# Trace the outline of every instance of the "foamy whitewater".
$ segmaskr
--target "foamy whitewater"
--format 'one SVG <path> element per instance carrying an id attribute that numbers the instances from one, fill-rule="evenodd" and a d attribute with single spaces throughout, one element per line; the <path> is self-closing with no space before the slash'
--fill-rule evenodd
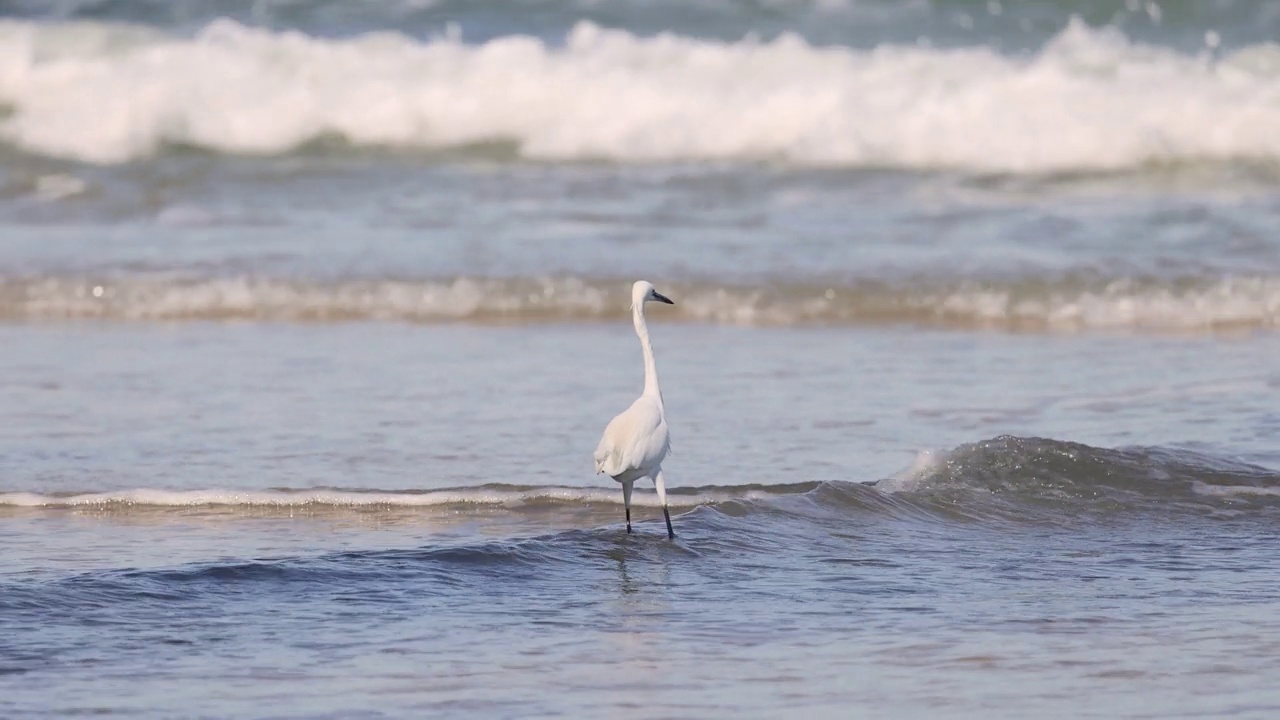
<path id="1" fill-rule="evenodd" d="M 1280 717 L 1280 152 L 1280 0 L 895 0 L 645 1 L 27 0 L 0 4 L 0 718 L 130 717 L 449 718 L 1269 718 Z M 663 465 L 674 540 L 651 482 L 636 484 L 629 534 L 621 486 L 593 469 L 601 429 L 642 391 L 643 367 L 628 298 L 639 278 L 675 301 L 646 308 L 673 448 Z"/>
<path id="2" fill-rule="evenodd" d="M 906 323 L 927 326 L 1072 332 L 1085 330 L 1192 331 L 1268 329 L 1280 324 L 1280 284 L 1274 276 L 1160 280 L 1124 278 L 1105 282 L 1070 279 L 1004 282 L 957 281 L 953 278 L 919 279 L 898 285 L 870 280 L 845 286 L 778 284 L 749 287 L 677 282 L 683 302 L 667 316 L 672 320 L 745 325 L 869 325 Z M 112 280 L 71 277 L 13 278 L 0 281 L 0 318 L 37 321 L 85 319 L 148 320 L 246 320 L 300 322 L 350 322 L 361 321 L 510 323 L 625 320 L 630 314 L 624 298 L 609 297 L 619 280 L 569 278 L 405 280 L 353 280 L 337 283 L 293 282 L 270 278 L 187 279 L 143 276 Z"/>
<path id="3" fill-rule="evenodd" d="M 0 104 L 11 110 L 0 124 L 0 138 L 25 151 L 98 163 L 126 162 L 178 145 L 234 154 L 280 154 L 329 137 L 358 146 L 439 149 L 508 142 L 520 157 L 544 161 L 591 160 L 650 162 L 688 159 L 781 162 L 824 167 L 950 168 L 1013 173 L 1122 169 L 1152 164 L 1280 159 L 1280 47 L 1272 44 L 1190 54 L 1134 43 L 1113 28 L 1091 29 L 1075 18 L 1059 34 L 1030 56 L 1008 56 L 980 47 L 941 49 L 887 45 L 864 51 L 813 44 L 787 33 L 771 40 L 707 41 L 669 32 L 647 37 L 582 21 L 559 44 L 516 34 L 473 45 L 448 36 L 422 41 L 389 31 L 336 40 L 251 28 L 231 20 L 216 20 L 189 37 L 115 23 L 58 25 L 18 21 L 0 23 Z"/>
<path id="4" fill-rule="evenodd" d="M 137 506 L 148 507 L 195 507 L 208 506 L 293 508 L 306 506 L 361 507 L 371 506 L 392 507 L 425 507 L 490 505 L 518 507 L 532 503 L 576 502 L 622 504 L 619 493 L 596 488 L 564 487 L 524 487 L 490 486 L 411 493 L 394 493 L 365 490 L 352 491 L 303 489 L 254 492 L 223 490 L 177 491 L 138 489 L 112 492 L 42 495 L 31 493 L 0 493 L 0 505 L 35 508 Z M 734 492 L 735 488 L 726 488 L 724 492 L 687 497 L 677 494 L 669 498 L 669 506 L 692 507 L 709 502 L 722 502 L 736 498 L 753 498 L 756 492 Z M 661 507 L 655 496 L 641 492 L 633 500 L 634 504 L 646 507 Z"/>

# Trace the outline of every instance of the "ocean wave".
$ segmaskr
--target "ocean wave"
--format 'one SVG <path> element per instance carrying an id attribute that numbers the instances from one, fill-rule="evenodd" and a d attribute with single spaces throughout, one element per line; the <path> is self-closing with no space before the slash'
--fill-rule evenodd
<path id="1" fill-rule="evenodd" d="M 336 488 L 252 490 L 217 489 L 175 490 L 142 488 L 112 491 L 69 493 L 0 492 L 0 507 L 59 509 L 159 510 L 166 508 L 230 508 L 279 510 L 328 508 L 334 510 L 391 509 L 433 509 L 445 511 L 490 506 L 512 509 L 599 504 L 622 506 L 623 496 L 617 487 L 525 486 L 490 484 L 483 486 L 420 491 L 389 491 Z M 710 503 L 719 503 L 811 489 L 816 483 L 794 485 L 681 488 L 668 492 L 668 505 L 674 508 L 688 508 Z M 633 504 L 640 507 L 661 507 L 656 495 L 641 488 L 633 497 Z"/>
<path id="2" fill-rule="evenodd" d="M 1035 173 L 1124 169 L 1156 164 L 1214 161 L 1276 162 L 1280 152 L 1280 45 L 1254 45 L 1215 58 L 1133 43 L 1115 28 L 1093 29 L 1076 20 L 1034 54 L 1012 57 L 982 46 L 949 49 L 886 44 L 872 50 L 816 46 L 788 33 L 770 41 L 717 42 L 664 33 L 650 38 L 579 22 L 561 46 L 532 37 L 508 36 L 471 46 L 452 36 L 424 42 L 389 32 L 338 40 L 256 29 L 219 19 L 189 38 L 119 24 L 0 21 L 0 140 L 28 152 L 97 163 L 129 162 L 175 144 L 234 154 L 279 154 L 331 137 L 356 146 L 439 149 L 498 142 L 514 144 L 520 158 L 547 161 L 623 161 L 720 160 L 842 167 L 955 168 L 985 172 Z"/>
<path id="3" fill-rule="evenodd" d="M 1102 330 L 1187 332 L 1264 329 L 1280 327 L 1280 276 L 1258 275 L 1193 277 L 1168 279 L 1133 277 L 1105 278 L 1074 276 L 984 281 L 923 277 L 896 282 L 868 281 L 829 285 L 772 283 L 755 286 L 675 281 L 664 286 L 678 303 L 662 312 L 662 320 L 758 326 L 910 324 L 944 328 L 1058 332 Z M 243 320 L 282 322 L 353 322 L 360 321 L 508 323 L 622 320 L 629 316 L 624 282 L 609 278 L 550 277 L 524 278 L 370 279 L 310 281 L 247 276 L 187 279 L 167 274 L 100 277 L 72 276 L 0 277 L 0 319 L 31 321 L 90 319 L 133 321 Z"/>
<path id="4" fill-rule="evenodd" d="M 945 451 L 922 451 L 912 466 L 877 484 L 879 491 L 924 499 L 933 507 L 948 507 L 961 515 L 996 515 L 1057 520 L 1069 519 L 1071 512 L 1086 510 L 1113 512 L 1139 510 L 1170 514 L 1185 512 L 1228 516 L 1253 509 L 1280 510 L 1280 471 L 1227 458 L 1188 450 L 1155 447 L 1103 448 L 1053 439 L 1002 436 Z"/>
<path id="5" fill-rule="evenodd" d="M 1280 471 L 1210 454 L 1163 447 L 1104 448 L 1048 438 L 1001 436 L 943 451 L 923 451 L 909 468 L 879 481 L 814 480 L 782 484 L 717 485 L 675 487 L 668 490 L 668 505 L 683 511 L 705 506 L 721 509 L 726 516 L 739 517 L 781 510 L 790 517 L 855 510 L 880 514 L 983 517 L 994 509 L 1043 518 L 1045 511 L 1070 517 L 1077 509 L 1193 511 L 1280 507 Z M 266 490 L 201 489 L 197 490 L 143 489 L 52 493 L 0 491 L 0 509 L 163 511 L 199 508 L 290 510 L 460 512 L 489 508 L 514 513 L 622 505 L 622 493 L 611 484 L 585 487 L 490 484 L 482 486 L 410 491 L 328 488 L 281 488 Z M 660 508 L 656 493 L 639 490 L 633 500 L 638 507 Z"/>

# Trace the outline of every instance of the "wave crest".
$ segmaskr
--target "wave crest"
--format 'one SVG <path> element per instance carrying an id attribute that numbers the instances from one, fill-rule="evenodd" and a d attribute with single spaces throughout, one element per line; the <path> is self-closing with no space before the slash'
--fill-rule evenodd
<path id="1" fill-rule="evenodd" d="M 614 487 L 521 486 L 493 484 L 484 486 L 421 491 L 388 491 L 334 488 L 253 490 L 216 489 L 194 490 L 135 489 L 99 492 L 67 493 L 0 492 L 0 507 L 62 509 L 99 509 L 228 508 L 289 510 L 302 508 L 359 509 L 429 509 L 450 510 L 467 507 L 496 506 L 512 509 L 561 505 L 574 506 L 594 504 L 622 505 L 621 491 Z M 796 485 L 718 487 L 674 489 L 668 493 L 668 504 L 675 508 L 688 508 L 700 505 L 756 498 L 811 489 L 816 483 Z M 639 489 L 633 497 L 633 504 L 642 507 L 661 507 L 655 494 Z"/>
<path id="2" fill-rule="evenodd" d="M 1183 450 L 1154 447 L 1108 449 L 1051 439 L 1002 436 L 940 452 L 922 452 L 912 467 L 876 485 L 882 491 L 923 499 L 926 503 L 963 513 L 986 509 L 1000 514 L 1034 512 L 1038 517 L 1055 516 L 1064 510 L 1152 510 L 1163 513 L 1181 510 L 1211 514 L 1262 507 L 1280 507 L 1280 472 L 1230 459 Z"/>
<path id="3" fill-rule="evenodd" d="M 1002 436 L 940 452 L 922 452 L 913 467 L 878 482 L 810 481 L 785 484 L 679 487 L 668 489 L 668 504 L 682 511 L 710 505 L 718 516 L 735 518 L 758 515 L 807 518 L 819 523 L 834 518 L 842 524 L 850 511 L 897 518 L 992 517 L 1069 520 L 1082 510 L 1135 510 L 1177 514 L 1184 511 L 1213 514 L 1225 511 L 1280 507 L 1280 472 L 1224 457 L 1162 447 L 1104 448 L 1044 438 Z M 73 493 L 0 492 L 0 509 L 75 510 L 142 512 L 218 508 L 225 512 L 316 510 L 345 511 L 387 511 L 453 514 L 497 509 L 514 514 L 570 512 L 598 506 L 616 507 L 622 503 L 622 494 L 613 484 L 583 487 L 490 484 L 482 486 L 413 491 L 326 488 L 247 490 L 180 490 L 144 489 Z M 656 494 L 639 489 L 633 501 L 639 507 L 659 508 Z"/>
<path id="4" fill-rule="evenodd" d="M 754 287 L 695 282 L 667 283 L 678 304 L 663 311 L 663 319 L 742 325 L 785 326 L 813 324 L 846 325 L 912 324 L 952 328 L 1063 332 L 1095 330 L 1203 331 L 1276 328 L 1280 323 L 1280 278 L 1264 275 L 1174 279 L 1134 278 L 1103 279 L 1071 277 L 999 281 L 918 278 L 897 283 L 866 281 L 845 285 L 771 284 Z M 0 277 L 0 319 L 39 320 L 90 318 L 135 321 L 241 320 L 312 322 L 364 321 L 515 323 L 614 320 L 627 317 L 625 283 L 607 278 L 465 278 L 408 280 L 388 279 L 309 281 L 253 277 L 192 279 L 142 274 L 105 279 L 79 276 Z"/>
<path id="5" fill-rule="evenodd" d="M 349 39 L 322 39 L 293 31 L 275 33 L 219 19 L 189 38 L 111 24 L 52 25 L 0 21 L 0 105 L 10 112 L 0 123 L 0 139 L 26 151 L 99 163 L 123 162 L 152 154 L 166 145 L 182 145 L 229 153 L 278 154 L 328 136 L 356 145 L 437 149 L 495 142 L 515 143 L 521 157 L 552 161 L 599 159 L 626 162 L 684 160 L 777 161 L 811 166 L 949 168 L 1018 173 L 1124 169 L 1154 163 L 1280 159 L 1280 45 L 1251 46 L 1218 59 L 1136 44 L 1111 27 L 1095 30 L 1076 20 L 1037 53 L 1027 57 L 1006 56 L 984 47 L 949 49 L 886 45 L 870 51 L 814 46 L 794 35 L 726 43 L 662 34 L 648 38 L 581 22 L 559 47 L 531 37 L 509 36 L 470 46 L 451 36 L 426 42 L 382 32 Z"/>

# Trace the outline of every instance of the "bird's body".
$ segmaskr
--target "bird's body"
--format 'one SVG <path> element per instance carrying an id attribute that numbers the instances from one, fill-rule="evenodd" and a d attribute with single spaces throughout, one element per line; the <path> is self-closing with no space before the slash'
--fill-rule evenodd
<path id="1" fill-rule="evenodd" d="M 630 505 L 633 486 L 637 480 L 648 477 L 652 479 L 663 507 L 669 537 L 675 538 L 665 497 L 665 486 L 661 465 L 670 450 L 670 437 L 651 344 L 644 315 L 644 303 L 651 300 L 672 304 L 671 300 L 660 294 L 647 281 L 638 281 L 633 285 L 632 299 L 633 321 L 641 344 L 645 368 L 645 385 L 641 396 L 608 423 L 594 455 L 597 473 L 606 473 L 622 484 L 627 522 L 627 532 L 631 532 Z"/>
<path id="2" fill-rule="evenodd" d="M 597 473 L 604 472 L 620 482 L 633 482 L 640 478 L 649 476 L 664 460 L 670 448 L 670 438 L 661 399 L 643 394 L 625 411 L 614 418 L 607 426 L 595 454 Z"/>

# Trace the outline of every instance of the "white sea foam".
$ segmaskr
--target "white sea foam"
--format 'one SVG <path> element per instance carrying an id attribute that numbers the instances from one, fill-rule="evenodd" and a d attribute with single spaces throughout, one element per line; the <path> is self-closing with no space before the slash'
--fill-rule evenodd
<path id="1" fill-rule="evenodd" d="M 190 38 L 107 24 L 54 25 L 15 21 L 0 22 L 0 105 L 12 111 L 0 123 L 0 138 L 28 151 L 107 164 L 145 156 L 171 142 L 231 153 L 283 153 L 316 138 L 337 136 L 357 145 L 439 148 L 494 141 L 513 142 L 523 157 L 554 160 L 601 158 L 624 162 L 678 159 L 771 160 L 807 165 L 965 168 L 985 171 L 1034 172 L 1128 168 L 1144 164 L 1209 160 L 1278 161 L 1280 151 L 1280 45 L 1252 46 L 1217 59 L 1136 44 L 1114 29 L 1095 30 L 1075 21 L 1037 53 L 1014 58 L 981 46 L 959 50 L 887 45 L 869 51 L 813 46 L 795 36 L 724 43 L 665 34 L 646 38 L 581 22 L 560 46 L 517 35 L 470 46 L 453 37 L 423 42 L 388 32 L 338 40 L 258 30 L 220 19 Z"/>
<path id="2" fill-rule="evenodd" d="M 305 489 L 256 491 L 220 489 L 190 490 L 138 489 L 65 495 L 22 492 L 0 493 L 0 506 L 31 508 L 223 507 L 299 508 L 313 506 L 357 508 L 426 508 L 465 505 L 487 505 L 514 508 L 537 502 L 622 504 L 622 493 L 617 487 L 570 487 L 556 486 L 522 489 L 485 487 L 417 492 L 397 492 Z M 694 495 L 668 493 L 668 504 L 673 507 L 695 507 L 703 504 L 766 496 L 758 491 L 713 491 Z M 633 496 L 633 504 L 646 507 L 661 507 L 656 494 L 641 490 Z"/>
<path id="3" fill-rule="evenodd" d="M 955 292 L 937 299 L 937 308 L 941 314 L 970 319 L 976 323 L 1062 330 L 1147 328 L 1156 329 L 1185 329 L 1244 327 L 1273 327 L 1280 324 L 1280 280 L 1264 277 L 1227 278 L 1187 287 L 1145 284 L 1126 279 L 1117 280 L 1099 289 L 1054 289 L 1044 293 L 1022 294 L 1010 290 L 977 288 Z"/>
<path id="4" fill-rule="evenodd" d="M 1280 487 L 1272 486 L 1224 485 L 1211 484 L 1200 482 L 1195 482 L 1192 487 L 1194 492 L 1201 495 L 1217 497 L 1254 496 L 1280 496 Z"/>
<path id="5" fill-rule="evenodd" d="M 743 287 L 693 283 L 669 283 L 680 304 L 664 312 L 663 319 L 750 326 L 915 324 L 931 326 L 1060 332 L 1119 330 L 1192 332 L 1280 327 L 1280 278 L 1269 276 L 1227 276 L 1190 280 L 1119 279 L 1105 283 L 1059 280 L 977 283 L 947 279 L 921 279 L 902 285 L 871 283 L 841 287 L 794 285 Z M 0 279 L 0 319 L 37 320 L 96 318 L 132 321 L 255 320 L 282 322 L 372 321 L 522 323 L 623 319 L 629 311 L 625 301 L 618 301 L 618 281 L 569 277 L 306 281 L 238 276 L 187 280 L 166 274 L 140 274 L 106 279 L 63 276 Z"/>
<path id="6" fill-rule="evenodd" d="M 922 485 L 951 459 L 951 451 L 940 449 L 925 449 L 917 452 L 916 456 L 909 466 L 878 482 L 876 488 L 886 493 L 909 492 L 922 489 Z"/>

